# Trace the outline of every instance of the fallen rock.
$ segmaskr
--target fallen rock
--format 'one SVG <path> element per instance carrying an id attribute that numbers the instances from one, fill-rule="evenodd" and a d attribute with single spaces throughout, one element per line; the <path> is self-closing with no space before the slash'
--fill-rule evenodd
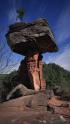
<path id="1" fill-rule="evenodd" d="M 6 100 L 8 100 L 12 98 L 15 98 L 15 94 L 17 91 L 17 97 L 22 96 L 33 94 L 35 93 L 35 91 L 27 88 L 22 84 L 17 85 L 8 95 L 7 94 Z"/>

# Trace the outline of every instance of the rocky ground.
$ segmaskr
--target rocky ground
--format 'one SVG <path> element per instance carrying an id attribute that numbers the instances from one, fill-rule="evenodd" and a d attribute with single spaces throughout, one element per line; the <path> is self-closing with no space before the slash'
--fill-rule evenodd
<path id="1" fill-rule="evenodd" d="M 0 124 L 70 124 L 70 102 L 59 100 L 57 96 L 52 95 L 52 92 L 50 97 L 49 97 L 47 92 L 38 92 L 38 93 L 20 97 L 16 99 L 13 99 L 6 102 L 0 104 Z"/>

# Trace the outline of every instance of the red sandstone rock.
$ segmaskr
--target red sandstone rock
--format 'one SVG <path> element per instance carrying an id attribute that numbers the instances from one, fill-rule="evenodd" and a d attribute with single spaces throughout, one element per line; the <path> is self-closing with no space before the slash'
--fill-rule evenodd
<path id="1" fill-rule="evenodd" d="M 0 104 L 0 124 L 13 124 L 11 123 L 16 124 L 41 124 L 39 123 L 44 124 L 70 124 L 70 120 L 66 112 L 63 113 L 66 114 L 67 115 L 62 115 L 64 114 L 60 112 L 61 113 L 55 114 L 57 113 L 48 112 L 46 108 L 45 110 L 44 108 L 47 104 L 47 102 L 48 102 L 46 98 L 47 94 L 45 94 L 42 92 L 43 93 L 36 94 L 32 96 L 29 95 L 29 96 L 22 97 L 14 100 L 11 100 L 2 104 Z M 32 107 L 25 106 L 29 103 L 27 102 L 31 99 L 33 101 L 32 103 Z M 65 101 L 61 101 L 60 99 L 60 101 L 55 98 L 54 99 L 58 102 L 54 102 L 59 104 L 56 105 L 61 105 L 60 104 Z M 60 109 L 63 111 L 61 107 Z M 52 97 L 51 101 L 53 99 Z M 65 108 L 65 107 L 63 108 L 64 110 Z M 68 109 L 66 108 L 68 111 L 69 107 Z M 55 105 L 57 104 L 53 104 Z"/>

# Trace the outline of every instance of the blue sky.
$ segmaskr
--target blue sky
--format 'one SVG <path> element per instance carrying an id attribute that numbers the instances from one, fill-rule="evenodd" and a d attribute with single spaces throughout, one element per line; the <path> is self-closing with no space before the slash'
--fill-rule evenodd
<path id="1" fill-rule="evenodd" d="M 18 54 L 12 52 L 8 46 L 6 41 L 5 34 L 6 34 L 8 30 L 8 26 L 16 22 L 16 9 L 20 8 L 21 7 L 25 9 L 25 15 L 23 21 L 27 22 L 31 22 L 36 19 L 42 17 L 48 20 L 49 24 L 53 31 L 55 36 L 56 42 L 59 48 L 59 51 L 56 53 L 49 53 L 43 54 L 43 61 L 45 61 L 47 63 L 55 63 L 70 71 L 70 0 L 0 0 L 0 59 L 1 57 L 0 64 L 0 73 L 9 73 L 9 70 L 17 69 L 20 63 L 20 62 L 24 57 Z M 10 59 L 7 59 L 8 58 Z"/>

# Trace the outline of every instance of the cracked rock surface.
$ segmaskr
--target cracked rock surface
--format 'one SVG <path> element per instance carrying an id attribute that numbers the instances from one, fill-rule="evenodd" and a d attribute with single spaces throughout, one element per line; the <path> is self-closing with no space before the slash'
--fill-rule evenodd
<path id="1" fill-rule="evenodd" d="M 39 92 L 35 94 L 31 94 L 26 96 L 23 96 L 19 98 L 10 100 L 6 102 L 0 104 L 0 124 L 70 124 L 70 102 L 58 100 L 57 98 L 58 97 L 53 95 L 49 100 L 48 93 L 44 91 L 45 92 L 41 91 L 43 92 Z M 49 109 L 48 107 L 49 105 Z M 52 111 L 53 110 L 55 111 Z"/>

